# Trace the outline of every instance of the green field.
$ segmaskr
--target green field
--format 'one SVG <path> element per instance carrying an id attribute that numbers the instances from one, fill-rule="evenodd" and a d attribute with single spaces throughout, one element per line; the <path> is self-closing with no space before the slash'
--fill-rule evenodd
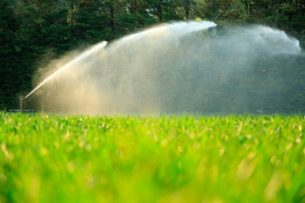
<path id="1" fill-rule="evenodd" d="M 163 117 L 92 117 L 82 116 L 68 117 L 52 115 L 29 115 L 0 113 L 0 202 L 144 202 L 285 202 L 305 202 L 305 118 L 301 116 L 236 116 L 214 117 L 167 116 Z"/>

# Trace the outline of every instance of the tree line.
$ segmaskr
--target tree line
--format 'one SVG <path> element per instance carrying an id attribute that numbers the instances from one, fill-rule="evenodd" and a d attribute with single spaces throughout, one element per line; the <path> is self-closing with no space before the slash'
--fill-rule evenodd
<path id="1" fill-rule="evenodd" d="M 123 35 L 154 24 L 171 21 L 201 19 L 214 21 L 218 23 L 259 23 L 282 29 L 305 42 L 305 0 L 0 0 L 0 74 L 1 78 L 0 87 L 0 110 L 18 107 L 18 95 L 30 90 L 32 86 L 32 77 L 42 57 L 55 58 L 68 51 L 80 46 L 90 45 L 102 40 L 110 41 Z"/>

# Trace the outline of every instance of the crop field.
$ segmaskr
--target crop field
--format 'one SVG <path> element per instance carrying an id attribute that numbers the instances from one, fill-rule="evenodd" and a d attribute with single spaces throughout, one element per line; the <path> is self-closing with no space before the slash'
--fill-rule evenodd
<path id="1" fill-rule="evenodd" d="M 62 116 L 38 114 L 16 114 L 0 113 L 0 202 L 143 202 L 298 202 L 305 202 L 305 118 L 301 116 L 243 116 L 203 117 L 180 116 L 140 117 L 114 117 Z"/>

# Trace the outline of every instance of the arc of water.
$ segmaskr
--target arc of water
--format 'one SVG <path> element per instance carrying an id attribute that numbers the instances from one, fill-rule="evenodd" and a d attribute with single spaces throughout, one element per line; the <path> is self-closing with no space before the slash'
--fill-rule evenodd
<path id="1" fill-rule="evenodd" d="M 73 59 L 56 71 L 44 80 L 38 85 L 29 93 L 24 97 L 24 101 L 25 100 L 28 98 L 48 82 L 55 77 L 60 73 L 65 70 L 71 67 L 82 60 L 88 57 L 92 54 L 106 47 L 107 43 L 106 41 L 103 41 L 95 45 L 86 51 L 84 53 Z"/>

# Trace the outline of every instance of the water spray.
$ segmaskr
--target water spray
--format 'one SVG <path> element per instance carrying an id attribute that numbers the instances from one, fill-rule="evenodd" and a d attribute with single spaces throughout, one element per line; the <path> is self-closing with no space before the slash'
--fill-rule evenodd
<path id="1" fill-rule="evenodd" d="M 64 65 L 55 72 L 48 77 L 44 80 L 29 93 L 24 97 L 24 101 L 25 100 L 28 98 L 39 89 L 55 77 L 62 72 L 72 67 L 76 64 L 85 59 L 91 55 L 99 51 L 100 51 L 106 47 L 107 43 L 106 41 L 103 41 L 95 45 L 83 53 L 66 64 Z"/>
<path id="2" fill-rule="evenodd" d="M 138 114 L 142 115 L 179 114 L 183 113 L 192 114 L 273 113 L 288 112 L 298 101 L 298 96 L 304 85 L 305 71 L 305 57 L 297 39 L 288 36 L 285 32 L 265 26 L 257 25 L 242 26 L 234 25 L 217 27 L 213 22 L 201 21 L 203 22 L 179 22 L 159 25 L 121 38 L 113 42 L 105 49 L 106 42 L 96 45 L 62 67 L 42 82 L 24 98 L 27 98 L 56 76 L 62 76 L 45 87 L 47 91 L 41 91 L 37 99 L 38 109 L 40 104 L 44 111 L 78 114 Z M 303 102 L 296 105 L 302 106 Z M 64 69 L 67 74 L 63 75 Z"/>

